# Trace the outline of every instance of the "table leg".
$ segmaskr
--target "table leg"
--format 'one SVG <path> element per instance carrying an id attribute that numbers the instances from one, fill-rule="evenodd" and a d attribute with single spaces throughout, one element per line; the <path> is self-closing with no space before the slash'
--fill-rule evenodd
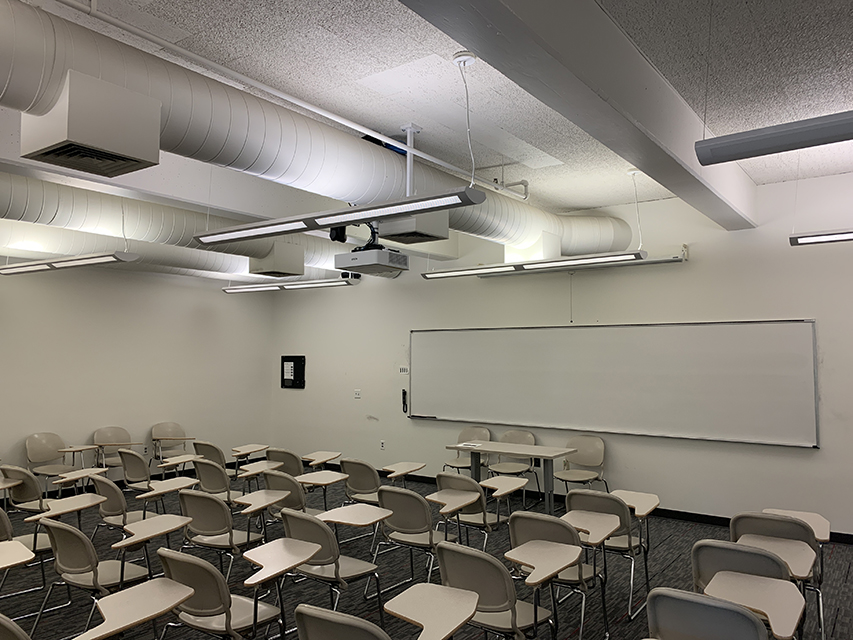
<path id="1" fill-rule="evenodd" d="M 542 459 L 543 481 L 545 496 L 545 501 L 546 513 L 553 516 L 554 514 L 554 484 L 553 459 L 547 458 Z"/>
<path id="2" fill-rule="evenodd" d="M 644 544 L 643 531 L 643 518 L 639 522 L 639 537 L 640 547 L 643 557 L 645 576 L 646 592 L 648 597 L 650 590 L 650 584 L 649 580 L 647 556 L 648 550 L 648 541 L 647 538 Z M 632 611 L 629 610 L 629 618 L 632 620 L 636 618 L 643 610 L 646 607 L 647 599 L 642 602 L 642 603 L 636 610 Z"/>
<path id="3" fill-rule="evenodd" d="M 479 483 L 481 479 L 481 472 L 480 455 L 479 451 L 471 450 L 470 454 L 471 458 L 471 477 Z"/>
<path id="4" fill-rule="evenodd" d="M 323 495 L 324 511 L 328 511 L 327 502 L 327 487 L 328 486 L 324 485 L 322 487 Z"/>

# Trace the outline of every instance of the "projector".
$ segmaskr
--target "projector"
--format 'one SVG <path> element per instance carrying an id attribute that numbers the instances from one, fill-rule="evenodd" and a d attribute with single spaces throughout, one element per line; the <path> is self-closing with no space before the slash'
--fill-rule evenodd
<path id="1" fill-rule="evenodd" d="M 386 249 L 370 249 L 335 255 L 335 269 L 366 274 L 382 274 L 409 270 L 409 259 L 407 255 L 399 252 Z"/>

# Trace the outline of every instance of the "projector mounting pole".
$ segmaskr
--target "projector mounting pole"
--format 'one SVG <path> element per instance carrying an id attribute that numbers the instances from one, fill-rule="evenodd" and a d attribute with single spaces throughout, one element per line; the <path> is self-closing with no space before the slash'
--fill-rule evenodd
<path id="1" fill-rule="evenodd" d="M 414 195 L 413 181 L 414 179 L 413 172 L 414 154 L 406 152 L 406 197 L 410 197 Z M 421 132 L 421 127 L 413 123 L 409 123 L 402 126 L 401 129 L 406 135 L 406 143 L 408 147 L 414 148 L 414 135 Z"/>

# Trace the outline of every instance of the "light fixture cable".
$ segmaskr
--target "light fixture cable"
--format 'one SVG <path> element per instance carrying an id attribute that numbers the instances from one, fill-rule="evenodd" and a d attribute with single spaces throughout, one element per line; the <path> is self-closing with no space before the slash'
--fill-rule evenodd
<path id="1" fill-rule="evenodd" d="M 635 169 L 628 172 L 631 176 L 633 184 L 635 206 L 636 212 L 638 239 L 639 241 L 638 250 L 642 249 L 643 245 L 642 228 L 641 229 L 640 211 L 638 195 L 638 190 L 636 180 L 636 175 L 640 172 Z"/>
<path id="2" fill-rule="evenodd" d="M 465 71 L 465 67 L 473 63 L 474 56 L 468 52 L 459 52 L 454 57 L 454 61 L 459 68 L 463 83 L 465 93 L 466 115 L 466 127 L 467 141 L 471 164 L 471 174 L 469 187 L 473 187 L 475 183 L 475 161 L 472 147 L 470 121 L 470 98 Z"/>
<path id="3" fill-rule="evenodd" d="M 710 63 L 712 36 L 713 0 L 709 0 L 708 27 L 708 36 L 706 54 L 705 86 L 703 112 L 703 125 L 702 140 L 705 141 L 707 134 L 707 115 L 709 94 L 710 76 Z"/>

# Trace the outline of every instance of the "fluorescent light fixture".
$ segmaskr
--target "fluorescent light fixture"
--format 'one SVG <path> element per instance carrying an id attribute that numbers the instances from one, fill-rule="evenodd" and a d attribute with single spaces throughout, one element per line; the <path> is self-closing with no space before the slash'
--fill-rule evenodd
<path id="1" fill-rule="evenodd" d="M 483 277 L 493 275 L 505 275 L 525 273 L 555 271 L 569 271 L 581 268 L 612 266 L 637 262 L 641 262 L 647 258 L 647 252 L 640 250 L 629 252 L 607 253 L 523 262 L 508 264 L 486 265 L 456 269 L 439 270 L 427 272 L 420 274 L 426 279 L 435 279 L 465 276 L 474 276 Z"/>
<path id="2" fill-rule="evenodd" d="M 255 284 L 251 285 L 241 285 L 222 288 L 224 292 L 229 294 L 258 292 L 271 291 L 277 291 L 281 290 L 281 286 L 278 284 Z"/>
<path id="3" fill-rule="evenodd" d="M 695 143 L 695 151 L 700 164 L 704 166 L 755 157 L 849 140 L 853 139 L 853 111 L 838 113 L 702 140 Z"/>
<path id="4" fill-rule="evenodd" d="M 417 196 L 390 203 L 353 207 L 339 211 L 323 212 L 253 223 L 220 229 L 196 235 L 195 240 L 204 245 L 212 245 L 241 240 L 247 240 L 327 228 L 331 227 L 392 218 L 479 204 L 485 201 L 485 193 L 466 187 L 444 194 L 429 196 Z"/>
<path id="5" fill-rule="evenodd" d="M 599 265 L 642 260 L 647 257 L 647 252 L 643 251 L 635 251 L 635 252 L 615 254 L 605 254 L 586 257 L 569 257 L 562 259 L 551 259 L 525 263 L 521 263 L 522 270 L 550 270 L 557 269 L 564 270 L 571 267 L 594 265 Z"/>
<path id="6" fill-rule="evenodd" d="M 440 270 L 421 273 L 423 278 L 428 279 L 436 279 L 476 275 L 478 276 L 483 275 L 516 271 L 515 265 L 485 265 L 485 266 L 462 269 Z"/>
<path id="7" fill-rule="evenodd" d="M 139 255 L 126 252 L 117 251 L 111 253 L 91 254 L 45 260 L 15 263 L 0 267 L 0 275 L 12 275 L 36 271 L 41 271 L 108 263 L 132 262 L 139 259 Z"/>
<path id="8" fill-rule="evenodd" d="M 815 244 L 844 242 L 853 241 L 853 231 L 834 231 L 832 232 L 826 232 L 802 234 L 790 235 L 789 240 L 791 246 L 799 246 Z"/>
<path id="9" fill-rule="evenodd" d="M 226 287 L 222 289 L 225 293 L 244 293 L 298 289 L 321 288 L 348 286 L 356 285 L 360 280 L 360 274 L 344 272 L 340 278 L 313 280 L 300 280 L 284 282 L 276 282 L 264 283 Z"/>

